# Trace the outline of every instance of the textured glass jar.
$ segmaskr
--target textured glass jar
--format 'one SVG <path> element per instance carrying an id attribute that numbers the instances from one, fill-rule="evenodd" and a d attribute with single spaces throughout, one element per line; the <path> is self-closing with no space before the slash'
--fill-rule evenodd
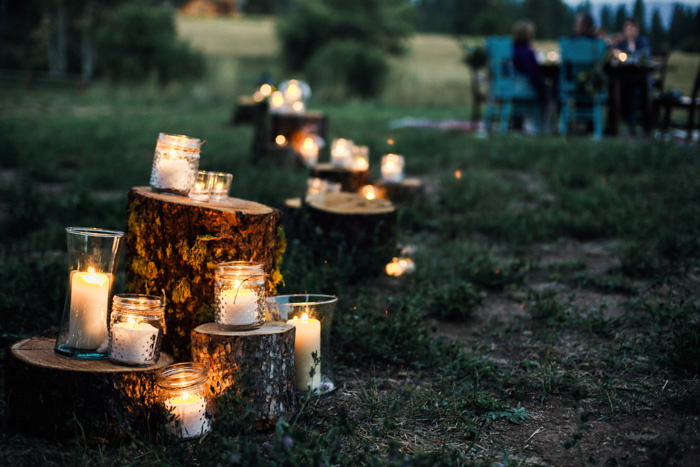
<path id="1" fill-rule="evenodd" d="M 338 167 L 346 167 L 350 165 L 354 143 L 352 142 L 354 141 L 341 138 L 338 138 L 333 140 L 331 147 L 331 164 Z"/>
<path id="2" fill-rule="evenodd" d="M 159 401 L 166 418 L 166 425 L 170 433 L 183 439 L 199 437 L 209 432 L 211 428 L 211 419 L 213 415 L 214 403 L 213 395 L 208 388 L 208 371 L 204 366 L 193 363 L 178 363 L 162 369 L 157 372 L 157 383 L 160 391 Z"/>
<path id="3" fill-rule="evenodd" d="M 265 274 L 261 263 L 241 261 L 234 261 L 217 264 L 215 272 L 215 294 L 216 322 L 221 330 L 246 330 L 258 328 L 264 323 L 266 312 Z"/>
<path id="4" fill-rule="evenodd" d="M 122 244 L 123 232 L 93 228 L 75 227 L 66 227 L 68 252 L 68 284 L 65 304 L 55 348 L 56 353 L 78 358 L 95 359 L 107 358 L 108 348 L 108 322 L 119 255 Z"/>
<path id="5" fill-rule="evenodd" d="M 122 294 L 114 296 L 110 322 L 109 339 L 109 360 L 119 364 L 139 366 L 147 366 L 156 364 L 160 357 L 161 344 L 165 330 L 164 307 L 163 298 L 156 296 L 133 294 Z"/>
<path id="6" fill-rule="evenodd" d="M 213 179 L 211 192 L 209 200 L 221 202 L 229 200 L 229 193 L 232 181 L 232 174 L 220 172 L 212 172 L 211 175 Z"/>
<path id="7" fill-rule="evenodd" d="M 189 192 L 189 198 L 194 201 L 199 202 L 205 202 L 209 201 L 214 179 L 214 173 L 207 171 L 198 171 Z"/>
<path id="8" fill-rule="evenodd" d="M 151 174 L 150 185 L 154 191 L 183 195 L 187 195 L 198 171 L 200 155 L 201 140 L 182 135 L 173 135 L 160 133 L 156 146 Z"/>

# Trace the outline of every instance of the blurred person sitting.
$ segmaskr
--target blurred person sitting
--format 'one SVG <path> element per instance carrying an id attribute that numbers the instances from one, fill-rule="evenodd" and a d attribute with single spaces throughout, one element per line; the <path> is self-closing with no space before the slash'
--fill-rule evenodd
<path id="1" fill-rule="evenodd" d="M 641 110 L 642 99 L 647 80 L 651 80 L 652 76 L 650 72 L 646 74 L 625 76 L 621 78 L 620 84 L 621 116 L 627 124 L 631 136 L 636 133 L 636 126 Z M 613 51 L 614 57 L 625 63 L 637 63 L 650 56 L 650 48 L 648 40 L 640 34 L 639 20 L 630 18 L 625 21 L 622 39 L 617 42 Z"/>
<path id="2" fill-rule="evenodd" d="M 597 37 L 595 23 L 592 16 L 588 13 L 578 13 L 574 19 L 574 37 L 579 38 L 596 39 Z"/>
<path id="3" fill-rule="evenodd" d="M 539 64 L 537 61 L 535 51 L 532 44 L 534 39 L 535 29 L 534 23 L 528 20 L 520 20 L 515 23 L 513 30 L 513 65 L 516 71 L 526 76 L 537 95 L 541 121 L 537 123 L 541 131 L 548 133 L 551 131 L 551 118 L 553 107 L 553 102 L 551 89 L 546 83 Z"/>
<path id="4" fill-rule="evenodd" d="M 639 23 L 635 18 L 630 18 L 626 20 L 623 31 L 623 38 L 617 42 L 613 51 L 616 58 L 619 57 L 620 52 L 626 53 L 628 58 L 636 57 L 640 58 L 645 55 L 648 57 L 650 53 L 650 48 L 648 40 L 644 37 L 640 35 L 640 28 Z"/>

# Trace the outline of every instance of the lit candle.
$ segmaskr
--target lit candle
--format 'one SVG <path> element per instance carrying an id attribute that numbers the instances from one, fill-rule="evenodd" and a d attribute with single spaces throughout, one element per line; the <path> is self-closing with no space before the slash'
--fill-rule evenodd
<path id="1" fill-rule="evenodd" d="M 87 272 L 74 272 L 71 277 L 71 296 L 70 303 L 69 336 L 68 344 L 72 347 L 78 349 L 97 349 L 107 342 L 107 320 L 110 286 L 110 275 L 94 272 L 94 268 L 89 268 Z"/>
<path id="2" fill-rule="evenodd" d="M 302 101 L 296 101 L 291 104 L 292 109 L 295 113 L 299 114 L 303 114 L 305 110 L 305 103 Z"/>
<path id="3" fill-rule="evenodd" d="M 269 109 L 271 113 L 281 113 L 285 111 L 286 105 L 284 95 L 279 91 L 274 91 L 271 95 L 269 102 Z"/>
<path id="4" fill-rule="evenodd" d="M 347 167 L 350 161 L 352 153 L 353 141 L 339 138 L 334 140 L 331 146 L 331 161 L 332 165 L 340 167 Z"/>
<path id="5" fill-rule="evenodd" d="M 287 140 L 285 136 L 281 134 L 278 134 L 275 139 L 276 144 L 279 146 L 284 146 L 287 144 Z"/>
<path id="6" fill-rule="evenodd" d="M 367 146 L 353 146 L 352 151 L 352 160 L 350 166 L 351 169 L 358 171 L 364 171 L 369 169 L 369 151 Z"/>
<path id="7" fill-rule="evenodd" d="M 388 263 L 386 266 L 386 271 L 388 275 L 397 277 L 402 275 L 405 273 L 412 273 L 415 269 L 415 263 L 409 258 L 393 258 L 392 262 Z"/>
<path id="8" fill-rule="evenodd" d="M 307 166 L 314 166 L 318 159 L 319 150 L 319 146 L 313 137 L 306 137 L 303 141 L 300 147 L 299 152 Z"/>
<path id="9" fill-rule="evenodd" d="M 289 103 L 297 102 L 302 100 L 303 94 L 302 88 L 297 80 L 290 80 L 288 85 L 284 91 L 284 99 Z"/>
<path id="10" fill-rule="evenodd" d="M 213 173 L 213 185 L 211 190 L 210 199 L 214 201 L 227 201 L 232 180 L 232 174 L 226 173 Z"/>
<path id="11" fill-rule="evenodd" d="M 259 318 L 258 297 L 257 293 L 253 290 L 242 287 L 242 282 L 236 279 L 232 288 L 222 288 L 219 299 L 221 304 L 222 312 L 218 322 L 223 325 L 240 326 L 245 326 L 257 323 Z"/>
<path id="12" fill-rule="evenodd" d="M 366 185 L 361 188 L 360 193 L 364 197 L 369 200 L 373 200 L 377 198 L 377 192 L 374 186 L 372 185 Z"/>
<path id="13" fill-rule="evenodd" d="M 170 424 L 170 429 L 172 433 L 178 435 L 183 438 L 189 438 L 199 436 L 210 431 L 210 425 L 209 421 L 206 417 L 206 402 L 204 398 L 197 394 L 191 394 L 184 390 L 181 395 L 170 398 L 165 401 L 165 407 L 173 418 Z"/>
<path id="14" fill-rule="evenodd" d="M 381 166 L 381 170 L 382 178 L 385 182 L 400 183 L 403 179 L 404 158 L 402 156 L 394 154 L 388 154 L 382 157 Z"/>
<path id="15" fill-rule="evenodd" d="M 296 327 L 295 348 L 295 365 L 296 389 L 300 391 L 307 391 L 310 385 L 312 391 L 320 388 L 321 384 L 321 367 L 320 363 L 321 353 L 320 348 L 321 324 L 317 319 L 308 319 L 308 314 L 304 313 L 300 319 L 296 316 L 286 322 Z M 319 361 L 318 365 L 315 364 L 312 354 L 315 352 Z M 312 378 L 309 374 L 312 368 L 315 368 L 315 372 Z"/>
<path id="16" fill-rule="evenodd" d="M 110 359 L 122 363 L 132 365 L 144 365 L 154 363 L 154 352 L 159 330 L 155 327 L 145 322 L 141 322 L 137 323 L 132 317 L 126 322 L 115 323 L 112 327 L 112 338 L 110 354 Z"/>

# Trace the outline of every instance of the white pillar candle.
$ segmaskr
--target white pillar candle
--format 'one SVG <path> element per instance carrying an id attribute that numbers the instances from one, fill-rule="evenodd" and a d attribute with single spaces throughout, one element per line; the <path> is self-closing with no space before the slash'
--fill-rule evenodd
<path id="1" fill-rule="evenodd" d="M 71 289 L 68 345 L 77 349 L 98 349 L 105 343 L 108 336 L 107 319 L 110 288 L 110 275 L 94 272 L 94 268 L 89 268 L 89 272 L 74 272 L 71 276 Z"/>
<path id="2" fill-rule="evenodd" d="M 174 418 L 170 424 L 170 429 L 172 433 L 184 438 L 189 438 L 199 436 L 210 431 L 210 425 L 209 421 L 206 417 L 206 400 L 201 396 L 197 394 L 191 394 L 185 391 L 180 395 L 167 399 L 165 403 L 165 407 Z"/>
<path id="3" fill-rule="evenodd" d="M 299 152 L 307 166 L 313 166 L 317 163 L 319 151 L 319 147 L 313 137 L 308 137 L 303 140 Z"/>
<path id="4" fill-rule="evenodd" d="M 220 318 L 220 324 L 226 325 L 239 326 L 251 325 L 257 322 L 259 313 L 258 306 L 258 295 L 254 290 L 243 288 L 239 280 L 235 280 L 234 287 L 222 289 L 220 300 L 222 304 L 223 312 Z"/>
<path id="5" fill-rule="evenodd" d="M 403 180 L 403 173 L 404 161 L 403 157 L 395 154 L 388 154 L 383 157 L 381 163 L 381 169 L 382 179 L 387 182 L 398 183 Z"/>
<path id="6" fill-rule="evenodd" d="M 117 323 L 112 326 L 112 340 L 111 345 L 110 358 L 122 363 L 134 365 L 141 365 L 153 363 L 155 348 L 159 330 L 155 327 L 145 322 L 136 323 L 131 321 L 125 322 Z"/>
<path id="7" fill-rule="evenodd" d="M 331 148 L 331 161 L 332 165 L 340 167 L 346 167 L 349 165 L 352 153 L 353 142 L 342 138 L 338 138 L 333 141 Z"/>
<path id="8" fill-rule="evenodd" d="M 295 348 L 295 367 L 296 389 L 300 391 L 307 391 L 310 385 L 312 391 L 320 388 L 321 384 L 321 366 L 320 362 L 321 354 L 320 338 L 321 334 L 321 326 L 319 321 L 315 319 L 309 319 L 307 313 L 304 313 L 300 320 L 297 316 L 286 322 L 296 327 Z M 316 351 L 319 362 L 316 367 L 312 354 Z M 313 377 L 309 376 L 310 370 L 315 367 L 315 372 Z"/>
<path id="9" fill-rule="evenodd" d="M 190 175 L 190 162 L 184 158 L 174 157 L 176 158 L 164 159 L 159 160 L 155 168 L 160 178 L 160 185 L 177 191 L 188 192 L 191 184 Z"/>

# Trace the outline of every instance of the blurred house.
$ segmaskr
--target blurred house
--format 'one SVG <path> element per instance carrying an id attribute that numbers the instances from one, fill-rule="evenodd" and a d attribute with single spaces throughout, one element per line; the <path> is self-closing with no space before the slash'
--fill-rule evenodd
<path id="1" fill-rule="evenodd" d="M 239 14 L 238 7 L 238 0 L 192 0 L 184 4 L 180 11 L 183 15 L 201 16 L 233 16 Z"/>

